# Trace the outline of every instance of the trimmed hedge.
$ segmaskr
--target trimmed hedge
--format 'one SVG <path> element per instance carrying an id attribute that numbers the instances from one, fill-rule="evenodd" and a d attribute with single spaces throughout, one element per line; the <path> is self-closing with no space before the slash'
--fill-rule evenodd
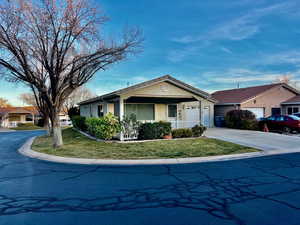
<path id="1" fill-rule="evenodd" d="M 25 127 L 23 128 L 27 127 L 31 127 L 34 126 L 34 123 L 19 123 L 18 122 L 17 127 Z"/>
<path id="2" fill-rule="evenodd" d="M 200 124 L 201 125 L 195 125 L 192 129 L 193 137 L 198 137 L 202 136 L 202 135 L 206 129 L 206 127 Z"/>
<path id="3" fill-rule="evenodd" d="M 138 139 L 143 140 L 159 139 L 166 135 L 170 134 L 171 132 L 171 124 L 170 122 L 166 122 L 160 121 L 161 122 L 147 123 L 141 124 L 141 126 L 139 128 L 139 134 Z"/>
<path id="4" fill-rule="evenodd" d="M 225 117 L 225 121 L 226 127 L 231 128 L 238 129 L 253 130 L 257 130 L 258 128 L 258 122 L 256 119 L 256 118 L 255 114 L 250 111 L 246 110 L 232 110 L 227 113 Z"/>
<path id="5" fill-rule="evenodd" d="M 83 131 L 87 131 L 86 118 L 87 117 L 79 116 L 74 116 L 71 118 L 73 126 L 78 129 Z"/>
<path id="6" fill-rule="evenodd" d="M 111 140 L 117 133 L 121 131 L 121 126 L 120 122 L 117 117 L 110 113 L 100 118 L 90 118 L 86 119 L 86 123 L 88 132 L 92 135 L 98 138 L 106 140 Z"/>
<path id="7" fill-rule="evenodd" d="M 175 138 L 184 138 L 193 137 L 193 134 L 192 129 L 188 128 L 179 128 L 181 129 L 176 129 L 172 130 L 172 137 Z"/>

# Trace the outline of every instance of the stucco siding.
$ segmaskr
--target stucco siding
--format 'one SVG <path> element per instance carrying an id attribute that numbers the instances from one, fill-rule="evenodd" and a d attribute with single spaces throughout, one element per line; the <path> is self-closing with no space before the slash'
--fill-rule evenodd
<path id="1" fill-rule="evenodd" d="M 155 104 L 155 121 L 167 121 L 167 105 L 165 104 Z"/>
<path id="2" fill-rule="evenodd" d="M 252 99 L 246 102 L 241 104 L 241 108 L 264 108 L 264 116 L 266 117 L 271 115 L 272 113 L 272 108 L 281 108 L 281 103 L 295 96 L 296 96 L 296 94 L 285 88 L 281 86 L 277 86 Z"/>
<path id="3" fill-rule="evenodd" d="M 125 99 L 127 96 L 140 96 L 155 97 L 159 96 L 172 97 L 192 97 L 192 94 L 189 92 L 175 86 L 169 83 L 165 82 L 160 82 L 162 83 L 152 85 L 148 87 L 143 88 L 138 90 L 134 90 L 124 95 Z"/>

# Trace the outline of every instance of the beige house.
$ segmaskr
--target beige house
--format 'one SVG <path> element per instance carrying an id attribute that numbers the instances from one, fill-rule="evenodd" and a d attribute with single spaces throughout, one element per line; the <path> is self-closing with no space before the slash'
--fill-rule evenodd
<path id="1" fill-rule="evenodd" d="M 38 117 L 38 113 L 37 110 L 32 107 L 7 107 L 5 108 L 0 108 L 0 127 L 10 128 L 17 127 L 18 124 L 21 123 L 34 123 L 35 119 Z"/>
<path id="2" fill-rule="evenodd" d="M 100 117 L 108 113 L 112 113 L 121 119 L 132 114 L 135 114 L 138 120 L 143 122 L 164 121 L 170 121 L 173 128 L 188 128 L 200 123 L 208 127 L 212 127 L 214 124 L 214 106 L 215 100 L 207 93 L 180 81 L 168 75 L 135 85 L 79 103 L 81 116 L 90 117 Z"/>
<path id="3" fill-rule="evenodd" d="M 287 114 L 287 110 L 285 108 L 282 104 L 298 95 L 299 91 L 288 85 L 283 83 L 275 83 L 266 85 L 235 89 L 214 92 L 212 95 L 217 101 L 215 105 L 215 117 L 224 117 L 226 113 L 234 109 L 242 109 L 251 111 L 255 114 L 257 118 L 267 117 L 272 115 L 283 114 Z"/>

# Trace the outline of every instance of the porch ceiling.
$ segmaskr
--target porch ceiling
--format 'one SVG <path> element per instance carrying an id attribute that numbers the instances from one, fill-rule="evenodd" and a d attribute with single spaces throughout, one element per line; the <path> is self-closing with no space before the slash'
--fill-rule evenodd
<path id="1" fill-rule="evenodd" d="M 190 98 L 181 98 L 175 97 L 177 98 L 165 97 L 137 97 L 133 96 L 125 100 L 125 103 L 148 103 L 165 104 L 175 104 L 183 102 L 199 101 L 198 100 L 192 97 Z"/>

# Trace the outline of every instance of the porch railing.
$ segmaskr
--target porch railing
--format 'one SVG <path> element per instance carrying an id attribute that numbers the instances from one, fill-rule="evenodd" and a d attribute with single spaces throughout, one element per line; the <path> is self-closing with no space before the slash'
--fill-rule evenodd
<path id="1" fill-rule="evenodd" d="M 178 120 L 176 121 L 170 121 L 171 123 L 172 129 L 185 128 L 191 128 L 196 125 L 199 125 L 200 123 L 200 121 L 186 121 Z M 126 132 L 123 131 L 121 135 L 123 135 L 123 139 L 124 141 L 133 140 L 137 140 L 138 138 L 138 129 L 128 128 Z M 145 123 L 152 123 L 157 121 L 151 120 L 144 120 L 138 122 Z"/>

